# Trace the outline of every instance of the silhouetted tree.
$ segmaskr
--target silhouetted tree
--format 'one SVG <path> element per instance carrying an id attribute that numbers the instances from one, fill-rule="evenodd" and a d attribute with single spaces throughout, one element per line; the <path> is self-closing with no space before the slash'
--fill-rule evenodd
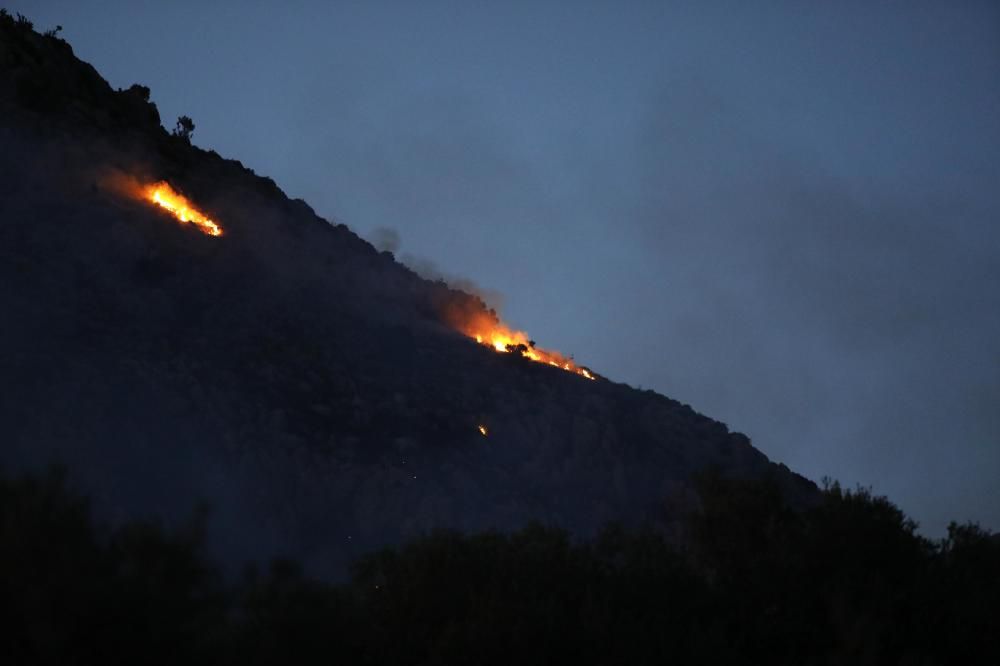
<path id="1" fill-rule="evenodd" d="M 178 137 L 188 142 L 190 142 L 195 126 L 193 120 L 184 114 L 177 119 L 176 125 L 172 133 L 174 137 Z"/>
<path id="2" fill-rule="evenodd" d="M 935 544 L 915 534 L 915 525 L 892 503 L 866 489 L 847 491 L 829 484 L 814 507 L 788 506 L 777 484 L 704 475 L 697 482 L 701 506 L 689 518 L 688 541 L 673 544 L 658 532 L 611 525 L 591 540 L 575 540 L 562 530 L 533 525 L 514 533 L 465 534 L 442 530 L 360 558 L 348 582 L 336 585 L 308 579 L 293 562 L 276 561 L 262 575 L 254 571 L 226 586 L 202 554 L 203 517 L 169 534 L 152 522 L 131 523 L 112 530 L 93 525 L 85 498 L 67 489 L 62 473 L 0 482 L 0 617 L 4 663 L 216 663 L 220 664 L 327 663 L 500 664 L 525 663 L 930 664 L 1000 664 L 1000 540 L 975 525 L 951 525 L 947 538 Z"/>
<path id="3" fill-rule="evenodd" d="M 203 558 L 199 528 L 168 534 L 154 523 L 134 523 L 108 534 L 93 524 L 86 499 L 67 488 L 64 472 L 56 470 L 40 478 L 29 477 L 10 481 L 0 479 L 0 619 L 4 628 L 3 653 L 6 663 L 184 663 L 213 651 L 213 642 L 223 635 L 223 597 L 212 567 Z"/>

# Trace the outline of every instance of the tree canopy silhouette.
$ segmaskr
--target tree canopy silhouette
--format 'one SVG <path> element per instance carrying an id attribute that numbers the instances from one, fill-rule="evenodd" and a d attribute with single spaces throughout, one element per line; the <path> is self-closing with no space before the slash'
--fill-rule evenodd
<path id="1" fill-rule="evenodd" d="M 189 142 L 195 129 L 195 125 L 192 119 L 186 115 L 182 115 L 177 119 L 175 127 L 172 133 L 175 136 Z"/>
<path id="2" fill-rule="evenodd" d="M 671 543 L 661 532 L 610 525 L 594 539 L 574 542 L 564 531 L 535 525 L 511 534 L 440 531 L 359 558 L 349 582 L 334 584 L 311 580 L 293 563 L 280 561 L 227 583 L 203 554 L 206 521 L 202 515 L 170 532 L 155 523 L 131 523 L 112 530 L 94 523 L 86 499 L 69 489 L 61 472 L 0 482 L 0 602 L 8 663 L 103 663 L 126 660 L 138 663 L 415 663 L 654 663 L 668 659 L 683 663 L 997 664 L 1000 648 L 996 609 L 1000 600 L 1000 545 L 996 536 L 974 525 L 951 525 L 947 539 L 934 543 L 916 534 L 914 524 L 891 502 L 864 489 L 849 491 L 829 484 L 819 505 L 807 510 L 791 510 L 774 484 L 704 476 L 700 481 L 700 506 L 689 518 L 685 544 Z"/>

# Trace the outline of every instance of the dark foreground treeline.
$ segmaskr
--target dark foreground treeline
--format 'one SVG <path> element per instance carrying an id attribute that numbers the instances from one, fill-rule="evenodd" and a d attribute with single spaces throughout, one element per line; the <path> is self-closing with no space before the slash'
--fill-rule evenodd
<path id="1" fill-rule="evenodd" d="M 150 524 L 133 524 L 110 531 L 93 525 L 84 499 L 68 489 L 59 473 L 44 477 L 0 481 L 0 660 L 7 664 L 213 663 L 218 664 L 488 664 L 562 663 L 627 664 L 998 664 L 1000 659 L 1000 542 L 977 527 L 953 525 L 944 541 L 935 544 L 915 534 L 913 524 L 887 499 L 833 485 L 824 491 L 822 504 L 804 513 L 788 510 L 772 485 L 702 478 L 703 507 L 688 521 L 688 547 L 675 549 L 655 533 L 609 528 L 592 542 L 574 543 L 561 531 L 534 526 L 512 535 L 438 533 L 360 559 L 349 582 L 335 585 L 308 580 L 289 563 L 276 563 L 266 571 L 227 582 L 201 553 L 203 519 L 172 533 Z"/>

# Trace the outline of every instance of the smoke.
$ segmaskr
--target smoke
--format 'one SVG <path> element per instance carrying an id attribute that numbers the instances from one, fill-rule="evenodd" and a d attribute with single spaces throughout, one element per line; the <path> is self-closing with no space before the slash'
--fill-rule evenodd
<path id="1" fill-rule="evenodd" d="M 386 251 L 396 255 L 398 261 L 424 279 L 443 282 L 454 288 L 468 293 L 478 297 L 490 308 L 498 312 L 501 310 L 504 300 L 504 294 L 497 290 L 484 288 L 471 279 L 466 277 L 444 271 L 432 260 L 407 252 L 400 254 L 402 243 L 400 232 L 392 228 L 381 226 L 373 229 L 369 235 L 369 241 L 380 251 Z"/>
<path id="2" fill-rule="evenodd" d="M 371 233 L 370 242 L 381 252 L 389 252 L 393 254 L 397 254 L 401 246 L 401 241 L 399 233 L 394 229 L 386 227 L 376 227 Z"/>

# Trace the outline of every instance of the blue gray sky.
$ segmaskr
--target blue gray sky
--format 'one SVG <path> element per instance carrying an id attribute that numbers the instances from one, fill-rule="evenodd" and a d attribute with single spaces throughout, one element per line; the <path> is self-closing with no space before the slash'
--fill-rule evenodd
<path id="1" fill-rule="evenodd" d="M 936 537 L 951 518 L 1000 529 L 1000 66 L 1000 6 L 989 2 L 632 2 L 187 2 L 34 0 L 2 3 L 46 29 L 60 24 L 66 39 L 116 87 L 147 84 L 167 126 L 181 113 L 196 121 L 195 141 L 275 179 L 286 192 L 369 238 L 394 229 L 406 254 L 493 291 L 506 321 L 616 380 L 657 390 L 745 432 L 765 454 L 814 479 L 827 476 L 887 494 Z"/>

